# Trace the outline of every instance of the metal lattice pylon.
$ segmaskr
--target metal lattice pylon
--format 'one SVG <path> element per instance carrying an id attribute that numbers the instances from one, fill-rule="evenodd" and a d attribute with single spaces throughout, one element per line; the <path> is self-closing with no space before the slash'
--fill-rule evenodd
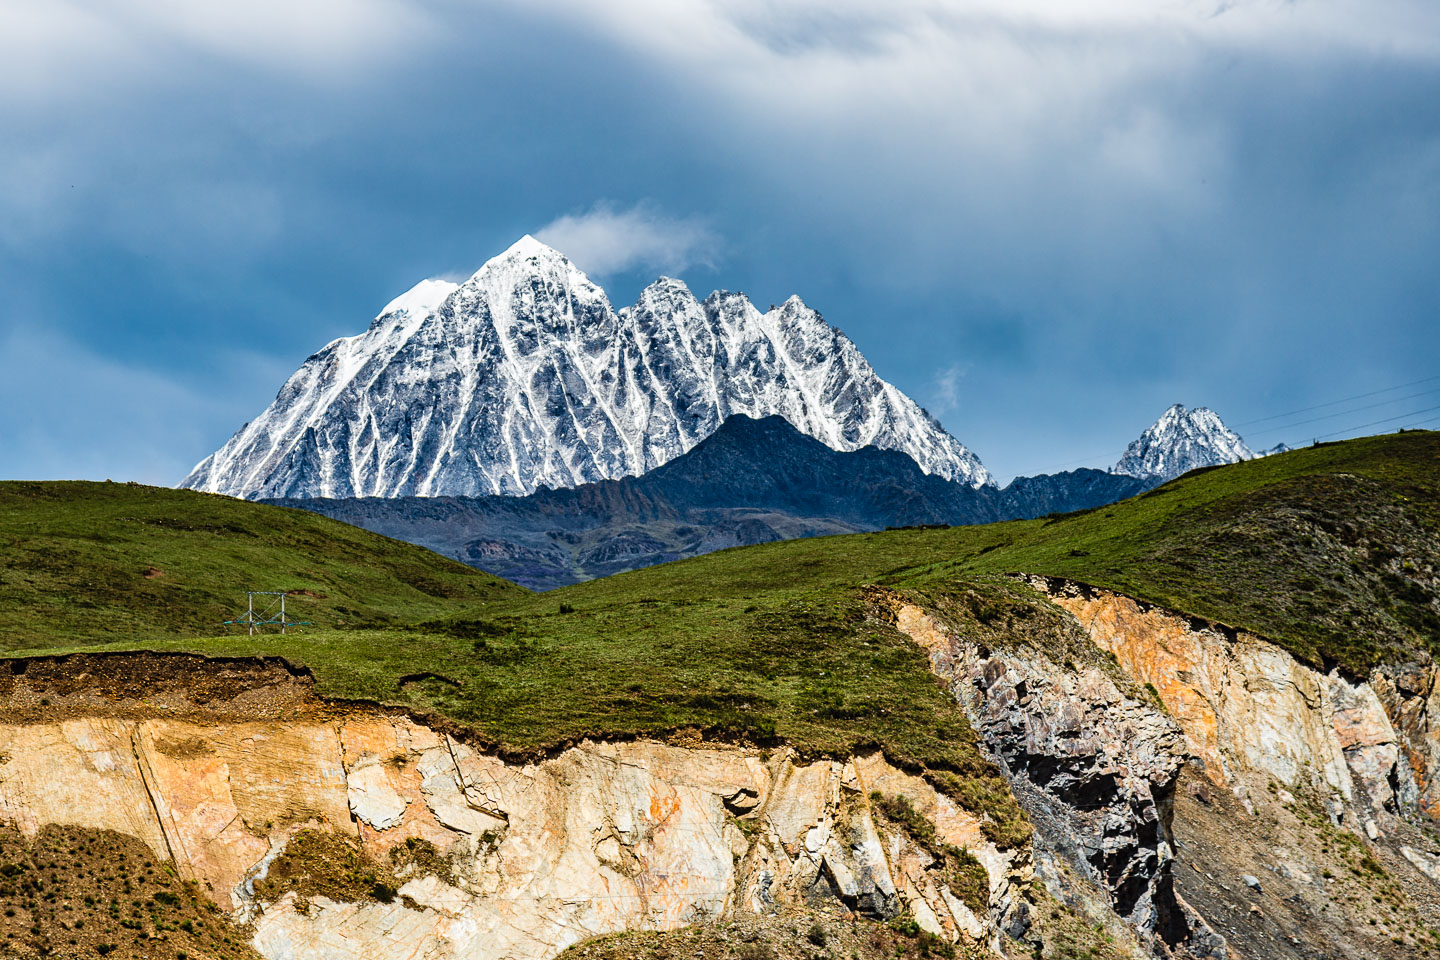
<path id="1" fill-rule="evenodd" d="M 252 635 L 265 626 L 279 626 L 281 634 L 286 633 L 288 627 L 311 625 L 309 621 L 292 621 L 287 618 L 285 603 L 288 593 L 284 591 L 247 591 L 247 609 L 244 615 L 238 619 L 224 621 L 224 625 L 246 626 L 248 634 Z M 262 611 L 257 611 L 255 601 L 256 596 L 278 598 L 269 602 Z M 278 602 L 278 612 L 275 610 Z"/>

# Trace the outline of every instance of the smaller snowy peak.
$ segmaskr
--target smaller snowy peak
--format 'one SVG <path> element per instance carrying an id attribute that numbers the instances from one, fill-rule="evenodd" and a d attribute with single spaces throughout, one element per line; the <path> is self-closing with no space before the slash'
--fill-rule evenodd
<path id="1" fill-rule="evenodd" d="M 1133 442 L 1112 469 L 1113 473 L 1144 479 L 1169 480 L 1197 468 L 1238 462 L 1255 458 L 1254 454 L 1239 435 L 1228 428 L 1214 412 L 1204 407 L 1187 410 L 1182 404 L 1174 404 Z"/>
<path id="2" fill-rule="evenodd" d="M 765 315 L 775 317 L 779 323 L 793 325 L 798 324 L 812 327 L 827 326 L 818 311 L 809 307 L 798 295 L 792 295 L 778 306 L 771 306 Z"/>
<path id="3" fill-rule="evenodd" d="M 662 275 L 646 287 L 642 294 L 649 292 L 682 292 L 692 297 L 694 296 L 689 287 L 682 279 Z"/>
<path id="4" fill-rule="evenodd" d="M 1281 442 L 1272 447 L 1260 451 L 1255 454 L 1256 459 L 1278 454 L 1289 452 L 1294 449 L 1286 443 Z"/>
<path id="5" fill-rule="evenodd" d="M 451 293 L 458 289 L 459 284 L 441 279 L 432 278 L 421 281 L 407 291 L 388 303 L 380 312 L 377 319 L 403 312 L 410 317 L 427 316 L 435 311 Z"/>
<path id="6" fill-rule="evenodd" d="M 636 309 L 651 305 L 681 301 L 686 301 L 697 304 L 700 302 L 683 280 L 666 276 L 660 276 L 642 290 L 636 304 L 632 307 L 622 308 L 622 312 L 632 312 Z"/>

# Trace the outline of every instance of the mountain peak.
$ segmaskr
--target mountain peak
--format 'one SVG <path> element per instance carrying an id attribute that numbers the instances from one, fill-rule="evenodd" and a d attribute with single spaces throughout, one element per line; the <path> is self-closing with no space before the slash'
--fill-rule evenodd
<path id="1" fill-rule="evenodd" d="M 680 279 L 662 275 L 645 287 L 641 293 L 641 298 L 652 297 L 659 295 L 677 295 L 687 297 L 691 299 L 696 299 L 686 283 Z"/>
<path id="2" fill-rule="evenodd" d="M 1254 458 L 1254 454 L 1240 436 L 1226 426 L 1217 414 L 1204 406 L 1188 410 L 1177 402 L 1170 407 L 1128 447 L 1125 453 L 1112 469 L 1114 473 L 1145 479 L 1169 480 L 1191 470 L 1201 467 L 1232 463 Z"/>
<path id="3" fill-rule="evenodd" d="M 511 281 L 520 276 L 533 275 L 537 272 L 558 275 L 574 274 L 584 277 L 583 273 L 561 252 L 536 239 L 531 234 L 525 234 L 499 254 L 484 262 L 469 278 L 467 285 L 493 283 L 497 278 Z"/>
<path id="4" fill-rule="evenodd" d="M 341 339 L 311 357 L 283 386 L 270 407 L 193 470 L 183 486 L 245 497 L 515 495 L 646 473 L 693 448 L 734 415 L 782 416 L 795 428 L 838 452 L 874 446 L 906 454 L 925 472 L 980 487 L 992 481 L 979 459 L 876 372 L 850 341 L 797 299 L 765 316 L 742 294 L 717 292 L 699 303 L 681 281 L 661 277 L 632 306 L 616 313 L 604 291 L 559 252 L 527 234 L 450 291 L 442 281 L 418 285 L 386 309 L 405 310 L 405 321 L 374 324 L 367 334 Z"/>
<path id="5" fill-rule="evenodd" d="M 560 252 L 527 233 L 513 243 L 495 259 L 500 260 L 523 258 L 557 259 L 564 260 L 568 259 Z"/>

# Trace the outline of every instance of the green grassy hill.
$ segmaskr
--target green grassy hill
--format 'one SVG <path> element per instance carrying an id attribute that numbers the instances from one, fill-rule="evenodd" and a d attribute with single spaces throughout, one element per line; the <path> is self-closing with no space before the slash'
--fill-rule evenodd
<path id="1" fill-rule="evenodd" d="M 158 647 L 227 655 L 276 654 L 313 667 L 321 693 L 414 706 L 450 717 L 506 749 L 529 752 L 591 735 L 626 736 L 693 728 L 729 738 L 787 742 L 808 753 L 838 755 L 876 745 L 901 762 L 928 769 L 968 802 L 993 813 L 999 835 L 1024 828 L 1004 782 L 981 756 L 963 712 L 931 675 L 921 652 L 872 613 L 865 588 L 881 584 L 943 610 L 971 635 L 1074 645 L 1074 631 L 1055 609 L 1005 575 L 1026 572 L 1074 578 L 1272 637 L 1308 661 L 1337 660 L 1353 670 L 1440 646 L 1440 433 L 1415 432 L 1331 444 L 1188 475 L 1134 499 L 1080 514 L 983 526 L 860 534 L 740 548 L 540 594 L 528 594 L 426 553 L 307 514 L 193 494 L 88 485 L 10 485 L 4 489 L 2 602 L 32 628 L 8 646 L 69 645 L 99 613 L 135 631 L 109 648 Z M 277 583 L 322 591 L 345 623 L 388 622 L 384 629 L 316 630 L 297 636 L 192 637 L 233 607 L 238 584 Z M 168 640 L 144 632 L 160 597 L 172 597 Z M 81 599 L 98 604 L 94 612 L 67 609 Z M 165 576 L 146 580 L 150 564 Z"/>
<path id="2" fill-rule="evenodd" d="M 190 637 L 222 633 L 222 622 L 244 612 L 246 589 L 300 591 L 288 604 L 291 617 L 331 628 L 381 625 L 449 615 L 484 602 L 527 595 L 521 588 L 418 548 L 302 511 L 264 506 L 213 495 L 128 484 L 73 482 L 2 482 L 0 496 L 0 648 L 11 651 L 103 641 Z"/>
<path id="3" fill-rule="evenodd" d="M 1075 515 L 1004 526 L 1004 544 L 987 554 L 964 548 L 931 576 L 963 576 L 980 572 L 1023 571 L 1076 579 L 1266 636 L 1317 666 L 1333 661 L 1359 674 L 1386 658 L 1404 658 L 1416 651 L 1440 652 L 1440 432 L 1414 431 L 1312 447 L 1241 464 L 1194 472 L 1129 501 Z"/>

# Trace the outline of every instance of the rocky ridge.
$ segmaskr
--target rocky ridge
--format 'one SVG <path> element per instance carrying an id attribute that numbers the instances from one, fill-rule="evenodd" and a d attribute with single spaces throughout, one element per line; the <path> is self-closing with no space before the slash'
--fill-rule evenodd
<path id="1" fill-rule="evenodd" d="M 853 342 L 795 296 L 762 314 L 742 293 L 715 292 L 701 302 L 681 281 L 664 277 L 645 289 L 636 304 L 616 312 L 604 292 L 562 255 L 527 235 L 458 286 L 431 279 L 389 304 L 363 334 L 334 341 L 312 356 L 283 386 L 270 406 L 194 469 L 181 486 L 247 498 L 519 495 L 646 473 L 693 447 L 733 414 L 778 415 L 838 451 L 872 446 L 906 453 L 926 472 L 980 487 L 991 481 L 981 462 L 913 401 L 877 375 Z"/>
<path id="2" fill-rule="evenodd" d="M 754 419 L 737 414 L 690 450 L 645 475 L 514 497 L 304 498 L 266 501 L 317 512 L 385 535 L 412 542 L 533 589 L 545 589 L 739 545 L 920 524 L 971 524 L 1091 508 L 1142 492 L 1155 482 L 1090 469 L 1016 480 L 1004 488 L 972 486 L 925 474 L 906 454 L 872 447 L 841 453 L 800 432 L 781 416 Z"/>

